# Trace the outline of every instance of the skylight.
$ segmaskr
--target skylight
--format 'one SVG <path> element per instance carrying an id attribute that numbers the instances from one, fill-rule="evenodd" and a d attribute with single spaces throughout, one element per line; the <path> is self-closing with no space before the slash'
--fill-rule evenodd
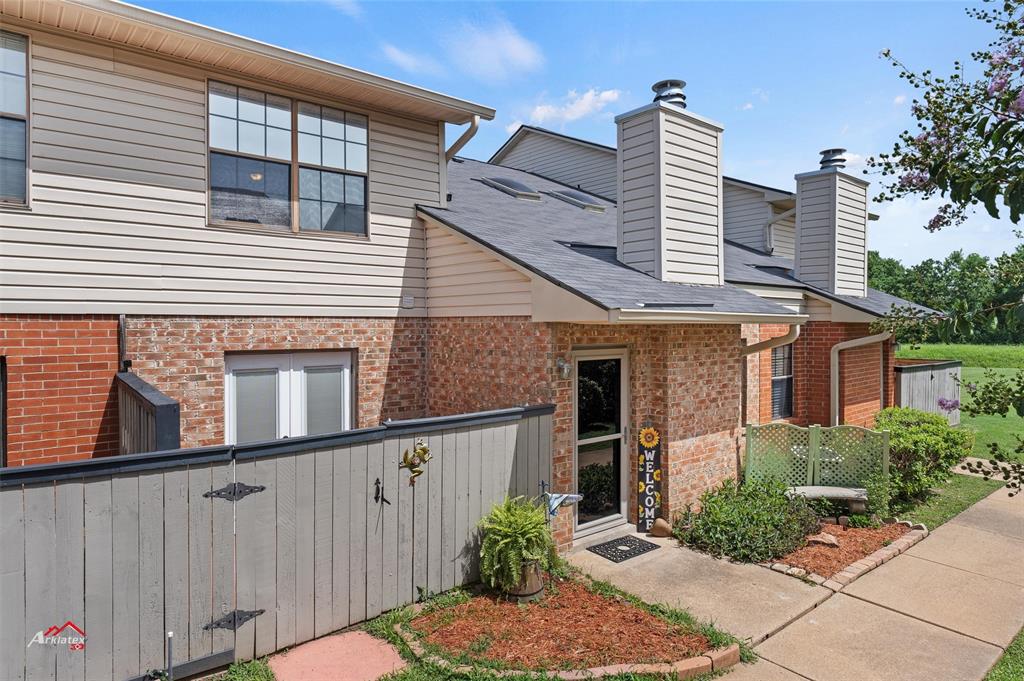
<path id="1" fill-rule="evenodd" d="M 542 198 L 535 189 L 524 183 L 514 179 L 505 177 L 491 177 L 489 178 L 482 178 L 482 182 L 490 186 L 517 198 L 522 199 L 538 201 Z"/>
<path id="2" fill-rule="evenodd" d="M 596 202 L 592 197 L 580 191 L 566 188 L 555 190 L 548 192 L 550 195 L 563 201 L 592 212 L 601 213 L 605 213 L 605 206 Z"/>

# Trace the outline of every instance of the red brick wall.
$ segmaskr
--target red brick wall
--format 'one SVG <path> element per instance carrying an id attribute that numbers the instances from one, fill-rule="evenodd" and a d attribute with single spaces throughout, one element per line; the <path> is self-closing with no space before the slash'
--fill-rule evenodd
<path id="1" fill-rule="evenodd" d="M 427 318 L 427 362 L 426 409 L 431 416 L 448 415 L 530 404 L 549 403 L 552 399 L 550 383 L 553 369 L 551 325 L 531 322 L 528 317 Z"/>
<path id="2" fill-rule="evenodd" d="M 113 383 L 118 361 L 117 316 L 108 315 L 19 315 L 0 315 L 0 355 L 6 356 L 8 385 L 7 404 L 7 465 L 50 463 L 117 454 L 117 404 Z"/>
<path id="3" fill-rule="evenodd" d="M 182 448 L 224 443 L 224 353 L 231 352 L 332 350 L 355 350 L 356 356 L 358 427 L 374 426 L 388 418 L 413 418 L 425 415 L 425 324 L 422 318 L 401 319 L 276 317 L 129 317 L 127 321 L 127 343 L 133 371 L 181 404 Z"/>

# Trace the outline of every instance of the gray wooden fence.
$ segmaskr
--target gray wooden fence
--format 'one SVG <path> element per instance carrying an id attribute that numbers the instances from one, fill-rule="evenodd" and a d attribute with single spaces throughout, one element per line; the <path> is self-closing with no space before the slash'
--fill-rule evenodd
<path id="1" fill-rule="evenodd" d="M 414 601 L 421 592 L 438 592 L 473 581 L 477 577 L 478 522 L 491 506 L 509 494 L 536 495 L 541 480 L 550 480 L 552 406 L 540 406 L 416 421 L 390 422 L 378 428 L 250 445 L 173 451 L 68 464 L 0 469 L 0 679 L 78 679 L 124 681 L 165 666 L 165 633 L 173 630 L 176 676 L 266 654 L 328 633 Z M 28 644 L 35 634 L 69 621 L 87 632 L 84 651 L 51 644 Z M 433 455 L 412 486 L 409 470 L 399 468 L 402 453 L 421 438 Z"/>
<path id="2" fill-rule="evenodd" d="M 909 407 L 945 416 L 951 425 L 960 425 L 960 408 L 949 410 L 940 408 L 939 399 L 959 401 L 960 393 L 961 362 L 952 360 L 898 360 L 894 367 L 895 377 L 895 401 L 898 406 Z"/>
<path id="3" fill-rule="evenodd" d="M 118 402 L 119 440 L 119 453 L 123 455 L 175 449 L 180 446 L 180 404 L 131 372 L 118 372 L 115 378 Z"/>

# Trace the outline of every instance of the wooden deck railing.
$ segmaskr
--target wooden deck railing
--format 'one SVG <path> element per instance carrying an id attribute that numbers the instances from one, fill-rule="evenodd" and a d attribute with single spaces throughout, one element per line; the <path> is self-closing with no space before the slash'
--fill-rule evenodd
<path id="1" fill-rule="evenodd" d="M 119 372 L 116 376 L 119 428 L 119 454 L 124 455 L 176 449 L 180 446 L 180 408 L 178 403 L 136 375 L 130 372 Z"/>

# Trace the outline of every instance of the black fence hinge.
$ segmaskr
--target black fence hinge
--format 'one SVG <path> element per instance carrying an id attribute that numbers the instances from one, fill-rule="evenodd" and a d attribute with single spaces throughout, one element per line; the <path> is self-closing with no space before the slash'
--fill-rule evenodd
<path id="1" fill-rule="evenodd" d="M 246 622 L 264 613 L 265 609 L 254 610 L 256 611 L 239 610 L 235 610 L 211 622 L 203 627 L 204 630 L 210 630 L 220 628 L 235 631 Z"/>
<path id="2" fill-rule="evenodd" d="M 220 498 L 232 501 L 237 501 L 248 495 L 264 491 L 266 487 L 261 485 L 253 486 L 238 482 L 233 482 L 220 489 L 205 492 L 203 496 L 209 498 Z"/>

